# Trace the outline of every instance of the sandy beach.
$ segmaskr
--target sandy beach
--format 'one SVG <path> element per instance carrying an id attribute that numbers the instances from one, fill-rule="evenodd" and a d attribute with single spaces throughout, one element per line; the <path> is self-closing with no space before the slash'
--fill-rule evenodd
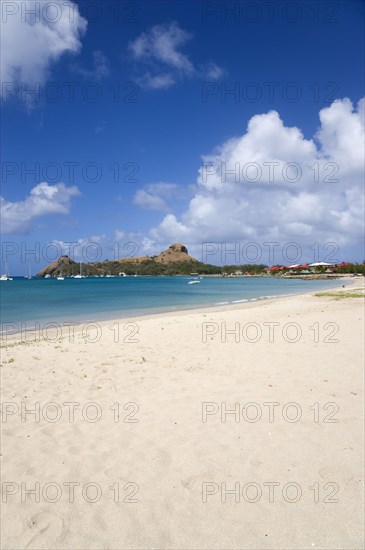
<path id="1" fill-rule="evenodd" d="M 63 327 L 56 333 L 9 336 L 2 344 L 2 549 L 9 549 L 221 549 L 363 549 L 364 299 L 357 297 L 342 299 L 308 294 L 245 304 L 101 323 L 72 329 Z M 365 285 L 361 277 L 340 292 L 354 293 Z"/>

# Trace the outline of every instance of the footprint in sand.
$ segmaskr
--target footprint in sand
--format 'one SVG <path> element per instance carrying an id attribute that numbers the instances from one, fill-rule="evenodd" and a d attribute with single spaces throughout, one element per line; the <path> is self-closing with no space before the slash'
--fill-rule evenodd
<path id="1" fill-rule="evenodd" d="M 208 479 L 212 479 L 213 475 L 211 472 L 204 472 L 201 474 L 197 475 L 193 475 L 183 480 L 181 480 L 181 484 L 184 488 L 188 489 L 192 489 L 197 482 L 199 481 L 203 481 Z"/>
<path id="2" fill-rule="evenodd" d="M 39 512 L 39 513 L 32 515 L 30 519 L 26 522 L 26 526 L 25 533 L 31 536 L 25 546 L 27 549 L 51 548 L 55 545 L 54 542 L 61 537 L 64 531 L 64 523 L 63 519 L 53 513 L 45 512 Z"/>

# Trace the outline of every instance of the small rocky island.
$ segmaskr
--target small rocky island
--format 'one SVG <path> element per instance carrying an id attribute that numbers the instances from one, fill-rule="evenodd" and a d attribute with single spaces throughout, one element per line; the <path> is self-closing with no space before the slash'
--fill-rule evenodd
<path id="1" fill-rule="evenodd" d="M 128 258 L 123 258 L 113 261 L 106 260 L 101 262 L 82 263 L 81 265 L 65 255 L 62 256 L 38 272 L 37 277 L 47 277 L 45 276 L 57 277 L 61 275 L 68 276 L 79 274 L 80 270 L 84 276 L 104 276 L 111 275 L 118 276 L 123 274 L 128 275 L 188 275 L 192 273 L 207 274 L 216 274 L 220 273 L 222 268 L 200 262 L 189 255 L 187 247 L 180 243 L 174 243 L 159 254 L 154 256 L 139 256 Z"/>

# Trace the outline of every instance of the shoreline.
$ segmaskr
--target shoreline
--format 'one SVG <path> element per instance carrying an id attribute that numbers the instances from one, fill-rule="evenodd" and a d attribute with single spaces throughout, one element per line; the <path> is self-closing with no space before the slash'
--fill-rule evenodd
<path id="1" fill-rule="evenodd" d="M 173 310 L 162 310 L 146 313 L 126 315 L 115 317 L 91 318 L 87 320 L 80 320 L 80 319 L 52 321 L 48 320 L 36 322 L 38 326 L 34 327 L 24 328 L 21 323 L 6 323 L 10 325 L 17 325 L 20 329 L 12 333 L 0 331 L 0 348 L 18 339 L 22 334 L 26 334 L 30 337 L 38 332 L 48 325 L 53 325 L 59 327 L 49 331 L 54 338 L 55 331 L 63 326 L 72 328 L 72 332 L 75 333 L 82 331 L 84 326 L 93 324 L 99 326 L 103 329 L 107 324 L 126 323 L 135 323 L 147 320 L 159 320 L 176 316 L 183 317 L 187 315 L 237 311 L 244 309 L 254 308 L 263 304 L 269 304 L 297 297 L 310 296 L 317 292 L 323 292 L 320 290 L 307 290 L 309 291 L 279 295 L 267 296 L 240 300 L 219 304 L 212 304 L 198 305 L 195 307 L 178 308 Z M 364 277 L 360 276 L 358 277 L 344 278 L 340 281 L 345 284 L 347 289 L 355 286 L 358 281 L 365 281 Z M 329 291 L 341 288 L 338 284 L 322 290 Z M 49 328 L 47 328 L 47 337 L 48 333 Z"/>
<path id="2" fill-rule="evenodd" d="M 353 550 L 362 548 L 364 373 L 364 298 L 335 299 L 311 292 L 252 302 L 135 318 L 135 328 L 104 321 L 99 335 L 76 328 L 74 338 L 39 339 L 25 344 L 15 337 L 2 350 L 2 399 L 6 416 L 2 423 L 2 481 L 9 490 L 2 505 L 3 549 L 106 550 L 153 548 L 216 550 L 227 548 L 254 550 L 258 548 L 306 549 L 311 548 Z M 84 488 L 91 485 L 101 493 L 98 502 L 86 500 Z M 345 294 L 355 288 L 364 288 L 363 277 L 342 289 Z M 254 492 L 243 492 L 247 485 L 261 492 L 257 501 Z M 300 492 L 298 501 L 292 491 L 282 493 L 288 485 Z M 269 499 L 268 484 L 275 484 L 274 499 Z M 74 499 L 69 499 L 69 484 L 75 486 Z M 40 488 L 38 502 L 34 496 L 36 482 Z M 229 534 L 221 528 L 222 522 L 229 525 Z M 114 499 L 117 486 L 121 499 Z M 23 486 L 30 492 L 23 498 Z"/>

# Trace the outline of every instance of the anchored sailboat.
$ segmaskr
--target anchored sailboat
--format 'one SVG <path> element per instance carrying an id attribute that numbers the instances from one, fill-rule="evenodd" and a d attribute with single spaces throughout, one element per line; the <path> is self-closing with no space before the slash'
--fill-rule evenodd
<path id="1" fill-rule="evenodd" d="M 1 275 L 0 280 L 1 281 L 11 281 L 14 279 L 10 277 L 9 276 L 9 272 L 8 265 L 9 264 L 5 263 L 5 274 Z"/>
<path id="2" fill-rule="evenodd" d="M 28 276 L 25 276 L 24 278 L 29 280 L 32 279 L 31 270 L 30 264 L 28 267 Z"/>
<path id="3" fill-rule="evenodd" d="M 78 279 L 85 278 L 84 274 L 83 276 L 82 273 L 82 265 L 80 261 L 80 270 L 79 274 L 75 275 L 74 278 Z"/>

